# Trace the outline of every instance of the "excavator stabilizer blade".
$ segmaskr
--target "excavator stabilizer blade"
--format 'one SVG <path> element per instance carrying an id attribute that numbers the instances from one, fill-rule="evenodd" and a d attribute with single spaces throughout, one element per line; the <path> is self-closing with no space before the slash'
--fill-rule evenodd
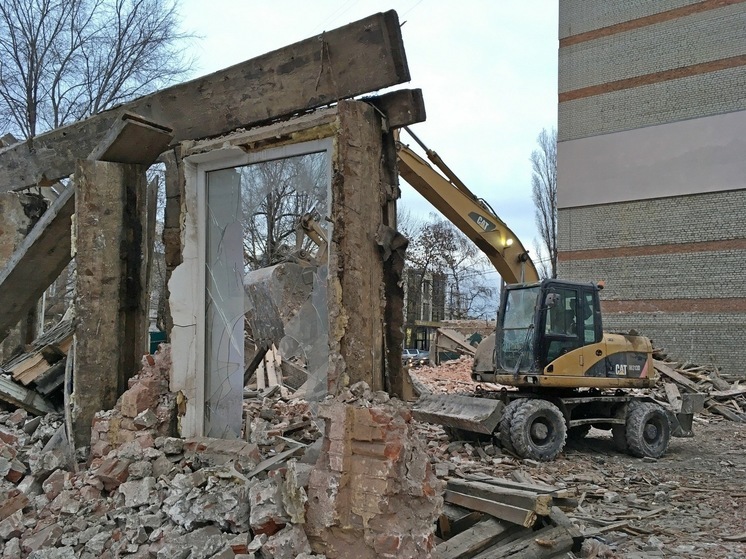
<path id="1" fill-rule="evenodd" d="M 417 420 L 468 431 L 486 434 L 491 434 L 496 428 L 501 416 L 504 405 L 502 401 L 498 400 L 447 394 L 431 394 L 420 397 L 413 407 L 413 415 Z"/>

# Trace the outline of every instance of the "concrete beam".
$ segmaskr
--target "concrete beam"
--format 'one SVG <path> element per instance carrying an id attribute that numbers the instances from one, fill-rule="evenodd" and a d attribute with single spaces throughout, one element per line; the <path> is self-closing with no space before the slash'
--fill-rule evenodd
<path id="1" fill-rule="evenodd" d="M 71 259 L 71 217 L 74 212 L 74 193 L 71 187 L 64 190 L 42 216 L 0 271 L 0 339 L 4 339 L 10 329 L 16 325 L 43 294 L 46 289 L 59 275 Z"/>
<path id="2" fill-rule="evenodd" d="M 47 288 L 59 275 L 71 260 L 71 218 L 75 208 L 74 188 L 68 187 L 42 216 L 0 271 L 0 340 L 4 339 L 9 331 L 35 304 Z M 88 159 L 99 159 L 110 162 L 151 164 L 168 145 L 172 137 L 170 129 L 146 121 L 137 115 L 125 113 L 112 125 L 111 130 L 105 134 L 100 145 L 94 148 Z"/>
<path id="3" fill-rule="evenodd" d="M 263 55 L 210 75 L 162 90 L 76 123 L 54 130 L 0 151 L 0 191 L 19 189 L 32 185 L 43 185 L 72 173 L 77 159 L 83 159 L 99 144 L 123 112 L 131 112 L 174 129 L 174 142 L 219 135 L 241 127 L 247 127 L 410 80 L 397 13 L 389 10 Z"/>

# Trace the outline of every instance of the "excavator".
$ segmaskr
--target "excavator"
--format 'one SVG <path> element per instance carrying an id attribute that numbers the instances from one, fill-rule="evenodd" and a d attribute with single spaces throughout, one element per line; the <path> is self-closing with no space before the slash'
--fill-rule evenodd
<path id="1" fill-rule="evenodd" d="M 459 438 L 471 433 L 497 438 L 504 450 L 523 458 L 545 461 L 558 457 L 568 438 L 582 438 L 593 428 L 611 431 L 615 447 L 634 456 L 658 458 L 667 451 L 671 436 L 692 436 L 692 418 L 702 405 L 692 394 L 675 413 L 653 399 L 648 390 L 656 384 L 657 373 L 653 365 L 652 341 L 633 332 L 627 334 L 603 332 L 599 292 L 603 285 L 552 279 L 541 279 L 524 246 L 487 203 L 475 196 L 435 152 L 429 149 L 406 127 L 439 172 L 405 144 L 397 142 L 399 174 L 481 249 L 507 284 L 501 293 L 495 333 L 482 341 L 477 349 L 472 374 L 473 381 L 501 385 L 501 390 L 480 390 L 479 397 L 449 394 L 421 396 L 413 409 L 417 419 L 440 424 Z"/>

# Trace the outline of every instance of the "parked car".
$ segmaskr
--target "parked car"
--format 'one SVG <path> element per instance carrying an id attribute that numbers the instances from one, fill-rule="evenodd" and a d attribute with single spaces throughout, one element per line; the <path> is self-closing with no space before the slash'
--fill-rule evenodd
<path id="1" fill-rule="evenodd" d="M 426 350 L 420 350 L 413 348 L 404 348 L 402 351 L 402 365 L 417 366 L 427 364 L 429 361 L 429 352 Z"/>

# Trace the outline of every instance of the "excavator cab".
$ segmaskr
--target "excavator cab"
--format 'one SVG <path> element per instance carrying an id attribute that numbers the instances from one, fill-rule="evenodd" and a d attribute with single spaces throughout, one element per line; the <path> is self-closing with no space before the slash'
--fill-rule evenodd
<path id="1" fill-rule="evenodd" d="M 550 279 L 538 283 L 507 285 L 503 292 L 495 337 L 491 372 L 481 364 L 473 370 L 474 380 L 520 387 L 587 388 L 640 388 L 653 386 L 652 347 L 650 340 L 641 336 L 603 333 L 599 296 L 599 287 L 593 284 Z"/>
<path id="2" fill-rule="evenodd" d="M 602 332 L 598 298 L 596 286 L 556 280 L 547 280 L 536 284 L 516 284 L 507 286 L 503 294 L 500 310 L 496 348 L 496 366 L 503 371 L 533 373 L 542 370 L 559 357 L 583 346 L 600 342 L 603 336 Z"/>

